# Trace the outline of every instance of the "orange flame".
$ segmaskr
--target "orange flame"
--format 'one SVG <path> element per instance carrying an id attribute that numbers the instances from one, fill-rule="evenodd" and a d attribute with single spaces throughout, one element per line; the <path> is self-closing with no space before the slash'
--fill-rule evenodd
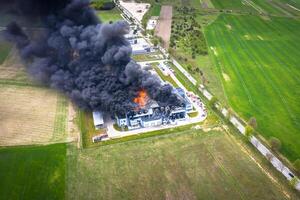
<path id="1" fill-rule="evenodd" d="M 135 97 L 133 101 L 137 104 L 138 104 L 140 108 L 146 107 L 145 106 L 149 98 L 148 97 L 147 92 L 143 89 L 138 92 L 138 96 L 136 98 Z"/>

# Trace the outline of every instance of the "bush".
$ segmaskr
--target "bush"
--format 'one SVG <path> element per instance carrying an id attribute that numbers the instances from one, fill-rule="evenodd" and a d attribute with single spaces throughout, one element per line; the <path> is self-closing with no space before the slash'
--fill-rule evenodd
<path id="1" fill-rule="evenodd" d="M 248 125 L 255 129 L 257 128 L 257 122 L 255 117 L 251 117 L 248 122 Z"/>
<path id="2" fill-rule="evenodd" d="M 269 140 L 270 145 L 272 149 L 272 150 L 277 151 L 279 151 L 281 147 L 281 141 L 277 138 L 273 137 L 272 136 Z"/>
<path id="3" fill-rule="evenodd" d="M 213 107 L 218 100 L 214 95 L 209 102 L 209 106 Z"/>
<path id="4" fill-rule="evenodd" d="M 296 160 L 293 164 L 297 172 L 300 173 L 300 159 L 296 159 Z"/>
<path id="5" fill-rule="evenodd" d="M 253 127 L 249 125 L 248 124 L 245 128 L 245 135 L 249 138 L 253 135 L 254 131 Z"/>
<path id="6" fill-rule="evenodd" d="M 297 177 L 295 177 L 290 180 L 290 185 L 294 188 L 295 188 L 299 180 Z"/>

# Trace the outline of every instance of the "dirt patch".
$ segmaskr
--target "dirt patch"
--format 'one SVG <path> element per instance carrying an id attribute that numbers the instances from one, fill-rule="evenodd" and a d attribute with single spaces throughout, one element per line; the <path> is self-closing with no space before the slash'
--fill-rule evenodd
<path id="1" fill-rule="evenodd" d="M 172 6 L 162 6 L 161 8 L 159 20 L 155 30 L 155 35 L 162 38 L 164 47 L 167 48 L 169 47 L 169 42 L 171 34 L 172 16 L 173 12 Z"/>
<path id="2" fill-rule="evenodd" d="M 232 26 L 228 24 L 226 24 L 226 28 L 229 30 L 232 30 Z"/>
<path id="3" fill-rule="evenodd" d="M 258 40 L 264 40 L 264 38 L 262 36 L 258 35 L 256 36 L 260 39 Z"/>
<path id="4" fill-rule="evenodd" d="M 230 78 L 228 74 L 224 73 L 222 73 L 222 75 L 224 79 L 226 82 L 230 81 Z"/>
<path id="5" fill-rule="evenodd" d="M 77 141 L 77 147 L 80 148 L 80 132 L 76 123 L 76 112 L 75 105 L 74 105 L 71 103 L 69 103 L 68 112 L 68 141 Z"/>
<path id="6" fill-rule="evenodd" d="M 247 40 L 250 40 L 251 39 L 250 35 L 246 34 L 245 36 L 244 34 L 244 38 Z"/>
<path id="7" fill-rule="evenodd" d="M 213 47 L 211 46 L 210 48 L 213 52 L 215 56 L 219 56 L 218 55 L 216 48 L 217 47 Z"/>

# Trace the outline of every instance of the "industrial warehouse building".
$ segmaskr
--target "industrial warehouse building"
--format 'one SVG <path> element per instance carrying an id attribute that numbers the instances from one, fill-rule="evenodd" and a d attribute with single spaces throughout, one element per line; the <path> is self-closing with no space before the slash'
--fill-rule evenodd
<path id="1" fill-rule="evenodd" d="M 154 50 L 151 46 L 145 39 L 141 38 L 132 38 L 134 39 L 129 39 L 130 45 L 131 43 L 132 53 L 133 55 L 142 54 L 147 54 L 153 52 L 154 52 Z"/>
<path id="2" fill-rule="evenodd" d="M 121 116 L 116 116 L 116 122 L 119 127 L 128 127 L 129 130 L 135 129 L 142 128 L 157 126 L 164 124 L 170 124 L 175 123 L 180 120 L 185 120 L 187 116 L 187 113 L 192 111 L 193 107 L 191 103 L 187 97 L 183 89 L 177 87 L 174 92 L 181 97 L 184 102 L 182 106 L 174 107 L 171 109 L 164 107 L 160 107 L 157 102 L 151 99 L 148 99 L 144 107 L 137 110 L 131 111 L 125 115 Z"/>

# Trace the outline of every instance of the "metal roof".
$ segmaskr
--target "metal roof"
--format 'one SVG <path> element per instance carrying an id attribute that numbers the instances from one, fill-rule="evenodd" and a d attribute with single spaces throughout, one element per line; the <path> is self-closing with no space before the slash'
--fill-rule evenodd
<path id="1" fill-rule="evenodd" d="M 100 111 L 95 111 L 94 110 L 93 115 L 94 126 L 103 125 L 104 124 L 103 115 Z"/>

